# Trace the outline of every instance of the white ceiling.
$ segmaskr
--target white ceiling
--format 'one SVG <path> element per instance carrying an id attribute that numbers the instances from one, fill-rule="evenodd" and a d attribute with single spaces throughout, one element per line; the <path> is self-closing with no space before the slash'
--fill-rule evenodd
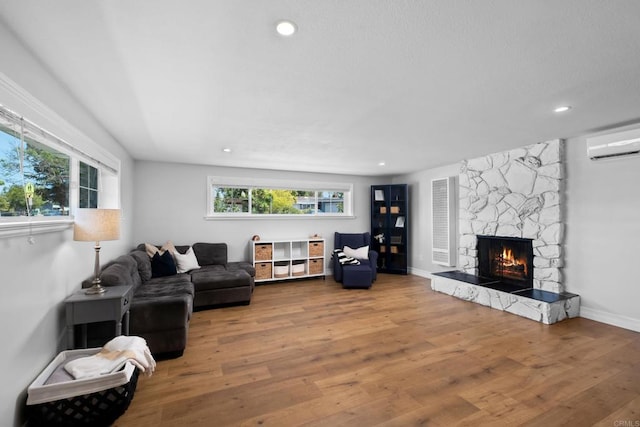
<path id="1" fill-rule="evenodd" d="M 640 0 L 560 0 L 188 0 L 1 0 L 0 18 L 61 82 L 136 159 L 259 168 L 368 175 L 396 174 L 426 169 L 472 157 L 560 137 L 570 137 L 640 120 Z M 281 18 L 295 21 L 299 32 L 289 39 L 275 34 L 274 26 Z M 551 110 L 562 103 L 574 108 L 561 116 Z M 234 150 L 229 154 L 221 152 L 225 146 Z"/>

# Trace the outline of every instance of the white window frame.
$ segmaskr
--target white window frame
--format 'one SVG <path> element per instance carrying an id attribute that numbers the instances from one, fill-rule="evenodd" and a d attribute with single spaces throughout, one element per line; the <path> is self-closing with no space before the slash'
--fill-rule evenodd
<path id="1" fill-rule="evenodd" d="M 98 169 L 99 177 L 99 196 L 98 207 L 120 207 L 120 160 L 111 155 L 103 150 L 94 142 L 52 111 L 24 92 L 23 97 L 28 100 L 27 104 L 32 107 L 36 105 L 43 118 L 43 122 L 54 123 L 62 130 L 81 141 L 85 147 L 93 148 L 94 154 L 90 154 L 78 147 L 57 136 L 25 117 L 24 121 L 28 123 L 29 131 L 39 135 L 38 142 L 54 149 L 59 152 L 69 156 L 70 160 L 69 175 L 69 205 L 70 215 L 61 217 L 0 217 L 0 238 L 6 238 L 62 231 L 71 228 L 74 222 L 73 215 L 78 207 L 79 199 L 79 161 L 82 161 Z M 19 118 L 23 117 L 0 103 L 0 109 Z M 0 83 L 9 84 L 5 81 L 0 74 Z"/>
<path id="2" fill-rule="evenodd" d="M 77 175 L 72 176 L 77 176 L 78 180 L 78 202 L 76 206 L 80 208 L 89 208 L 89 206 L 80 206 L 81 199 L 81 195 L 82 191 L 86 191 L 89 196 L 88 200 L 91 200 L 91 194 L 95 194 L 97 200 L 97 204 L 96 208 L 100 207 L 100 198 L 101 200 L 100 193 L 102 169 L 82 159 L 76 159 L 78 167 Z M 96 181 L 97 187 L 93 188 L 90 186 L 91 180 L 89 176 L 87 178 L 87 186 L 83 186 L 81 182 L 81 163 L 85 164 L 89 169 L 90 173 L 92 168 L 96 171 L 97 177 Z"/>
<path id="3" fill-rule="evenodd" d="M 353 183 L 330 182 L 290 180 L 258 178 L 208 176 L 206 188 L 206 213 L 204 219 L 209 220 L 232 219 L 312 219 L 332 218 L 349 219 L 354 218 L 353 209 Z M 344 193 L 343 213 L 329 213 L 317 212 L 313 214 L 257 214 L 251 213 L 251 206 L 248 212 L 213 212 L 214 201 L 212 189 L 216 187 L 229 187 L 275 189 L 306 191 L 332 191 Z"/>

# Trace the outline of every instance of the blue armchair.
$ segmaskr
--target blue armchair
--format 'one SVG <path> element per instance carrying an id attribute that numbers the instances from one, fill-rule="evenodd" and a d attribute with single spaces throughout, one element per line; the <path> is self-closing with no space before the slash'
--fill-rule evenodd
<path id="1" fill-rule="evenodd" d="M 378 252 L 369 249 L 368 255 L 368 259 L 360 259 L 360 264 L 356 265 L 347 264 L 343 265 L 339 262 L 336 253 L 333 254 L 333 272 L 334 278 L 337 282 L 341 282 L 345 288 L 370 288 L 372 284 L 377 278 L 377 266 Z M 346 246 L 355 249 L 371 245 L 370 232 L 360 233 L 340 233 L 336 232 L 334 236 L 334 249 L 342 249 Z"/>

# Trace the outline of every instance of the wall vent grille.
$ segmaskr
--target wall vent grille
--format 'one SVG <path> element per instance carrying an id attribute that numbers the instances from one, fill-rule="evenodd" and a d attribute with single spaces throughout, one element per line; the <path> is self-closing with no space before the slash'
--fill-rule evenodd
<path id="1" fill-rule="evenodd" d="M 448 266 L 453 266 L 456 264 L 455 259 L 456 250 L 455 209 L 455 181 L 454 177 L 448 177 L 444 178 L 431 180 L 432 221 L 432 262 L 438 264 Z"/>

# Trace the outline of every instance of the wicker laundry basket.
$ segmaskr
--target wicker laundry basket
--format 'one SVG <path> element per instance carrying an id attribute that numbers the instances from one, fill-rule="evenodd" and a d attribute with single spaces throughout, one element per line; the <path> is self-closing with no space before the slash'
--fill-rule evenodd
<path id="1" fill-rule="evenodd" d="M 73 379 L 64 369 L 64 365 L 75 358 L 93 355 L 101 350 L 100 348 L 63 351 L 53 360 L 28 388 L 28 397 L 27 401 L 30 425 L 55 426 L 109 426 L 120 416 L 125 412 L 133 398 L 139 375 L 138 369 L 130 363 L 126 363 L 122 369 L 113 373 L 79 380 Z"/>

